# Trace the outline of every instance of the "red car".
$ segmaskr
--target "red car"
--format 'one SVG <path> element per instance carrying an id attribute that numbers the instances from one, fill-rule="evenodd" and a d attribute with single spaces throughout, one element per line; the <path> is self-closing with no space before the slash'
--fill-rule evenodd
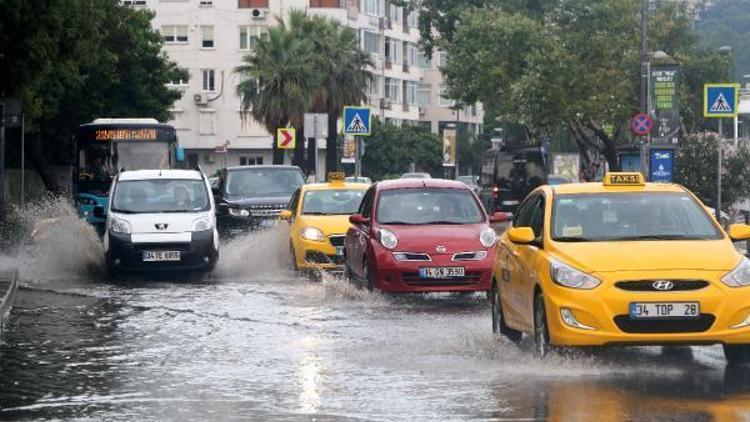
<path id="1" fill-rule="evenodd" d="M 505 221 L 505 214 L 498 213 L 488 217 L 475 193 L 462 182 L 437 179 L 402 179 L 376 183 L 364 195 L 358 214 L 349 217 L 353 226 L 348 230 L 345 241 L 346 270 L 348 278 L 365 286 L 371 290 L 375 288 L 391 292 L 458 292 L 489 291 L 497 237 L 489 223 Z"/>

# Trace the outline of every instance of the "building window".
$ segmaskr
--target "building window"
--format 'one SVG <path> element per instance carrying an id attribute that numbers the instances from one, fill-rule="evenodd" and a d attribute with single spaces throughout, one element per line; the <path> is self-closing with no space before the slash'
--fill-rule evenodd
<path id="1" fill-rule="evenodd" d="M 204 92 L 215 92 L 215 69 L 202 69 L 202 88 Z"/>
<path id="2" fill-rule="evenodd" d="M 214 48 L 214 26 L 201 26 L 202 41 L 201 48 Z"/>
<path id="3" fill-rule="evenodd" d="M 405 63 L 411 66 L 417 66 L 418 49 L 415 43 L 405 42 L 404 44 L 406 47 L 406 56 Z"/>
<path id="4" fill-rule="evenodd" d="M 417 49 L 417 59 L 416 63 L 419 68 L 424 69 L 429 69 L 431 66 L 431 62 L 429 58 L 422 52 Z"/>
<path id="5" fill-rule="evenodd" d="M 245 25 L 239 27 L 240 41 L 240 50 L 244 51 L 248 51 L 252 50 L 256 47 L 258 42 L 260 38 L 267 36 L 267 29 L 265 26 L 249 25 Z"/>
<path id="6" fill-rule="evenodd" d="M 162 34 L 163 34 L 165 43 L 188 43 L 188 25 L 166 25 L 162 27 Z"/>
<path id="7" fill-rule="evenodd" d="M 396 64 L 401 64 L 402 54 L 402 45 L 401 41 L 394 39 L 386 37 L 385 50 L 385 55 L 386 61 Z"/>
<path id="8" fill-rule="evenodd" d="M 408 14 L 407 19 L 407 25 L 412 28 L 417 28 L 418 26 L 418 15 L 416 11 L 413 11 Z"/>
<path id="9" fill-rule="evenodd" d="M 447 97 L 447 90 L 445 86 L 441 84 L 440 91 L 440 96 L 439 103 L 440 107 L 449 108 L 451 108 L 455 106 L 455 101 Z"/>
<path id="10" fill-rule="evenodd" d="M 122 3 L 123 5 L 128 6 L 145 6 L 146 4 L 146 0 L 123 0 Z"/>
<path id="11" fill-rule="evenodd" d="M 415 81 L 405 81 L 407 97 L 406 99 L 409 105 L 417 105 L 418 101 L 417 97 L 418 83 Z"/>
<path id="12" fill-rule="evenodd" d="M 373 78 L 367 80 L 365 94 L 370 98 L 374 98 L 379 97 L 380 87 L 380 78 L 377 76 L 373 76 Z"/>
<path id="13" fill-rule="evenodd" d="M 365 52 L 373 54 L 380 54 L 380 38 L 379 34 L 372 32 L 364 31 L 363 38 L 363 47 Z"/>
<path id="14" fill-rule="evenodd" d="M 268 4 L 269 4 L 268 0 L 238 0 L 238 8 L 268 8 Z"/>
<path id="15" fill-rule="evenodd" d="M 213 7 L 214 5 L 214 4 L 213 0 L 200 0 L 199 6 L 202 7 Z"/>
<path id="16" fill-rule="evenodd" d="M 263 157 L 261 156 L 240 156 L 240 164 L 241 166 L 252 165 L 262 165 L 263 163 Z"/>
<path id="17" fill-rule="evenodd" d="M 421 106 L 429 106 L 431 102 L 431 84 L 419 84 L 417 88 L 417 93 L 416 91 L 417 99 L 417 104 Z"/>
<path id="18" fill-rule="evenodd" d="M 385 98 L 390 101 L 398 104 L 401 100 L 400 96 L 401 94 L 401 80 L 393 78 L 385 78 Z"/>
<path id="19" fill-rule="evenodd" d="M 178 80 L 172 80 L 166 84 L 168 87 L 175 88 L 183 88 L 188 87 L 188 80 L 180 79 L 176 79 Z"/>
<path id="20" fill-rule="evenodd" d="M 401 8 L 393 5 L 390 5 L 390 11 L 389 15 L 390 19 L 393 24 L 400 24 L 401 22 Z"/>
<path id="21" fill-rule="evenodd" d="M 366 14 L 377 16 L 381 16 L 380 7 L 380 0 L 361 0 L 362 12 Z"/>
<path id="22" fill-rule="evenodd" d="M 200 135 L 213 135 L 215 132 L 215 113 L 212 111 L 200 111 L 199 127 L 199 131 Z"/>

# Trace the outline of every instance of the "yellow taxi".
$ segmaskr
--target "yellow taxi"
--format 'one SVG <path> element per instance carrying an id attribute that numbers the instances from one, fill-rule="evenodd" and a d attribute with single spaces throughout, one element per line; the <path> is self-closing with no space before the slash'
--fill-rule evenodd
<path id="1" fill-rule="evenodd" d="M 293 194 L 288 209 L 281 212 L 280 217 L 289 222 L 291 259 L 295 270 L 305 271 L 310 270 L 327 270 L 342 271 L 344 262 L 344 240 L 350 225 L 349 216 L 357 212 L 365 191 L 369 188 L 369 184 L 344 182 L 344 173 L 329 173 L 328 178 L 329 182 L 304 185 Z"/>
<path id="2" fill-rule="evenodd" d="M 727 234 L 695 196 L 685 188 L 676 184 L 645 183 L 640 173 L 608 173 L 601 183 L 581 183 L 539 187 L 528 196 L 518 208 L 512 224 L 500 238 L 493 276 L 491 295 L 493 330 L 518 343 L 523 333 L 534 335 L 536 353 L 542 357 L 557 346 L 708 344 L 721 343 L 729 363 L 750 362 L 750 260 L 738 253 L 732 242 L 750 239 L 750 225 L 731 225 Z"/>

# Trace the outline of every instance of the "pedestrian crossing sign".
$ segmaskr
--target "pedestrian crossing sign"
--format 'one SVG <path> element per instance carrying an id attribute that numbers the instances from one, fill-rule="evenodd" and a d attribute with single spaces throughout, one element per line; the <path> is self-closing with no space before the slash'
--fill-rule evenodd
<path id="1" fill-rule="evenodd" d="M 704 117 L 709 118 L 736 117 L 738 109 L 738 99 L 739 85 L 735 84 L 706 84 L 704 87 Z"/>
<path id="2" fill-rule="evenodd" d="M 350 135 L 368 136 L 371 134 L 372 114 L 372 109 L 367 107 L 344 107 L 344 133 Z"/>

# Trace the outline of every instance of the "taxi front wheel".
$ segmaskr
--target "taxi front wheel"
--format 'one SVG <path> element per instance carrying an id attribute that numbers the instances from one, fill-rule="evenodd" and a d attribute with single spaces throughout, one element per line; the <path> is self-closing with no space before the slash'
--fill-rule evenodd
<path id="1" fill-rule="evenodd" d="M 750 363 L 750 345 L 732 345 L 724 344 L 723 347 L 725 357 L 729 365 L 741 365 L 745 364 Z"/>
<path id="2" fill-rule="evenodd" d="M 490 293 L 490 298 L 492 305 L 492 325 L 493 333 L 500 334 L 504 336 L 514 343 L 519 343 L 522 338 L 522 333 L 507 326 L 504 319 L 499 287 L 497 282 L 493 280 L 492 289 Z"/>
<path id="3" fill-rule="evenodd" d="M 538 357 L 544 358 L 554 349 L 550 342 L 549 332 L 543 293 L 539 292 L 535 297 L 534 306 L 534 325 L 535 351 Z"/>

